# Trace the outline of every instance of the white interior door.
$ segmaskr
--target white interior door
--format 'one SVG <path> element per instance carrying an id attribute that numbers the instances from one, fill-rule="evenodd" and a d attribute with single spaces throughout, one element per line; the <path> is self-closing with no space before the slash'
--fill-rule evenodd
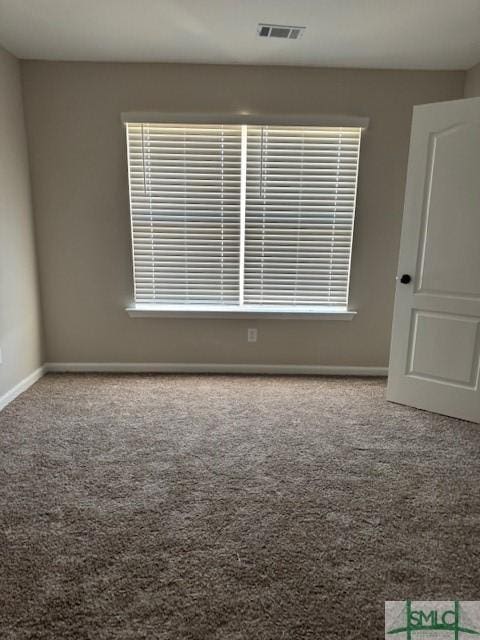
<path id="1" fill-rule="evenodd" d="M 480 98 L 448 102 L 414 107 L 398 273 L 397 280 L 387 395 L 389 400 L 431 411 L 480 423 L 479 357 L 480 349 Z"/>

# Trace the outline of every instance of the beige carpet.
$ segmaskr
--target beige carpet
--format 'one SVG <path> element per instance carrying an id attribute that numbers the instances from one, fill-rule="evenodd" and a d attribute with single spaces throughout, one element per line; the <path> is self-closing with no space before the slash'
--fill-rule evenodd
<path id="1" fill-rule="evenodd" d="M 480 599 L 480 426 L 386 403 L 384 380 L 351 378 L 136 375 L 48 375 L 0 413 L 0 523 L 0 639 L 178 640 L 189 639 L 237 640 L 366 639 L 383 638 L 385 599 Z"/>

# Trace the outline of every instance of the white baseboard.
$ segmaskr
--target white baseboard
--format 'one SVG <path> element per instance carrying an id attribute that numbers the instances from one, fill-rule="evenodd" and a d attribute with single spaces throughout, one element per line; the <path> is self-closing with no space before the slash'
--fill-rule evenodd
<path id="1" fill-rule="evenodd" d="M 0 411 L 4 408 L 17 397 L 36 382 L 45 374 L 47 370 L 46 366 L 41 366 L 26 377 L 11 389 L 1 396 L 0 397 Z"/>
<path id="2" fill-rule="evenodd" d="M 388 367 L 335 366 L 272 364 L 273 365 L 253 364 L 189 363 L 119 363 L 115 362 L 105 363 L 73 363 L 50 362 L 45 364 L 46 370 L 52 372 L 107 372 L 128 373 L 154 372 L 161 373 L 235 373 L 240 374 L 313 375 L 364 376 L 387 376 Z"/>
<path id="3" fill-rule="evenodd" d="M 248 374 L 301 375 L 356 376 L 386 376 L 388 371 L 387 367 L 332 366 L 312 365 L 276 365 L 242 364 L 198 363 L 98 363 L 63 363 L 55 362 L 46 364 L 34 371 L 22 380 L 10 390 L 0 397 L 0 411 L 48 372 L 106 372 L 129 373 L 221 373 Z"/>

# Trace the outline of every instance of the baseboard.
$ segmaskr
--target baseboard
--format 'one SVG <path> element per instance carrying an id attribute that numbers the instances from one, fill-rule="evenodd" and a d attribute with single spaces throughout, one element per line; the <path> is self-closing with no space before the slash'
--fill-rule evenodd
<path id="1" fill-rule="evenodd" d="M 138 373 L 145 372 L 172 373 L 228 373 L 249 374 L 304 375 L 365 376 L 387 376 L 387 367 L 337 366 L 272 364 L 268 365 L 258 364 L 231 364 L 209 363 L 119 363 L 115 362 L 105 363 L 73 363 L 50 362 L 45 365 L 46 370 L 52 372 L 99 372 Z"/>
<path id="2" fill-rule="evenodd" d="M 0 411 L 6 407 L 11 402 L 41 378 L 46 373 L 47 369 L 45 364 L 34 371 L 22 380 L 11 389 L 1 396 L 0 397 Z"/>
<path id="3" fill-rule="evenodd" d="M 45 364 L 34 371 L 22 380 L 10 390 L 0 397 L 0 411 L 48 372 L 106 372 L 129 373 L 225 373 L 248 374 L 297 375 L 365 376 L 387 376 L 387 367 L 332 366 L 312 365 L 276 365 L 242 364 L 198 363 L 66 363 L 54 362 Z"/>

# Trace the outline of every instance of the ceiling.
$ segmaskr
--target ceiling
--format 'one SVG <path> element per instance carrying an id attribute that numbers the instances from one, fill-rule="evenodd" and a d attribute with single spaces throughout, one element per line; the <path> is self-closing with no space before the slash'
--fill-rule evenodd
<path id="1" fill-rule="evenodd" d="M 56 60 L 189 62 L 202 63 L 290 65 L 426 69 L 467 69 L 480 61 L 480 0 L 0 0 L 0 44 L 19 58 Z M 256 32 L 258 22 L 306 26 L 305 34 L 298 40 L 259 38 Z"/>

